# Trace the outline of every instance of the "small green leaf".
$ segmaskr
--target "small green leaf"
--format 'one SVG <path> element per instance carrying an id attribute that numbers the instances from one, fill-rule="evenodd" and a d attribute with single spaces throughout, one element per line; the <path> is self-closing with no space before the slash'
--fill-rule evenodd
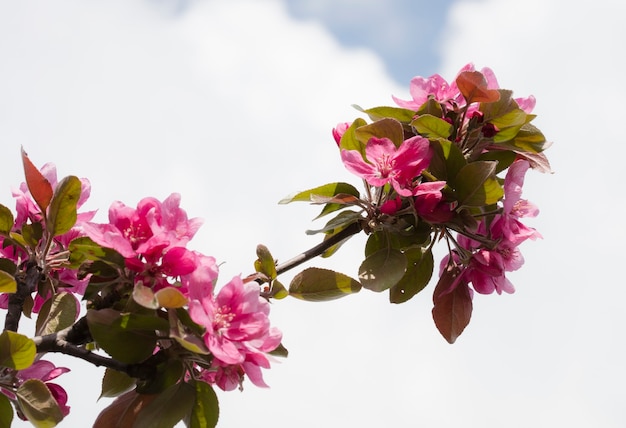
<path id="1" fill-rule="evenodd" d="M 170 428 L 187 416 L 191 412 L 196 400 L 196 391 L 194 387 L 184 381 L 170 387 L 161 393 L 157 395 L 155 399 L 148 404 L 140 411 L 132 428 Z"/>
<path id="2" fill-rule="evenodd" d="M 15 293 L 17 290 L 17 283 L 13 275 L 8 273 L 3 270 L 0 270 L 0 293 Z"/>
<path id="3" fill-rule="evenodd" d="M 386 118 L 390 118 L 395 119 L 403 123 L 410 123 L 415 115 L 414 111 L 402 108 L 385 106 L 370 108 L 366 110 L 357 105 L 353 105 L 354 108 L 362 112 L 367 114 L 371 120 L 375 121 Z"/>
<path id="4" fill-rule="evenodd" d="M 275 279 L 277 275 L 276 268 L 276 262 L 269 250 L 265 245 L 259 244 L 256 249 L 257 259 L 254 263 L 255 270 L 265 275 L 271 280 Z"/>
<path id="5" fill-rule="evenodd" d="M 390 288 L 398 282 L 405 274 L 407 263 L 407 259 L 401 251 L 390 248 L 380 250 L 370 255 L 364 260 L 359 268 L 359 278 L 363 287 L 373 291 L 380 292 Z"/>
<path id="6" fill-rule="evenodd" d="M 132 297 L 134 301 L 143 307 L 150 309 L 156 309 L 159 307 L 159 303 L 154 293 L 150 287 L 145 287 L 141 282 L 137 282 L 139 283 L 135 284 L 132 293 Z"/>
<path id="7" fill-rule="evenodd" d="M 27 186 L 33 198 L 41 210 L 42 213 L 45 217 L 46 210 L 49 205 L 53 195 L 53 191 L 50 183 L 33 164 L 28 157 L 23 148 L 22 147 L 21 153 Z"/>
<path id="8" fill-rule="evenodd" d="M 0 204 L 0 234 L 7 236 L 9 235 L 14 224 L 14 218 L 12 212 L 5 206 Z"/>
<path id="9" fill-rule="evenodd" d="M 36 354 L 36 346 L 33 340 L 23 335 L 5 329 L 0 335 L 0 366 L 8 367 L 13 369 L 20 370 L 27 368 L 33 364 Z"/>
<path id="10" fill-rule="evenodd" d="M 398 120 L 390 118 L 383 118 L 372 123 L 358 128 L 355 131 L 356 138 L 363 144 L 366 145 L 371 138 L 386 138 L 392 141 L 396 147 L 400 146 L 404 140 L 404 130 L 401 123 Z"/>
<path id="11" fill-rule="evenodd" d="M 11 426 L 14 416 L 13 406 L 9 400 L 4 394 L 0 394 L 0 427 L 7 428 Z"/>
<path id="12" fill-rule="evenodd" d="M 42 335 L 54 333 L 73 325 L 76 320 L 78 313 L 78 302 L 76 298 L 73 294 L 65 292 L 61 292 L 46 301 L 39 312 L 36 325 L 37 331 Z"/>
<path id="13" fill-rule="evenodd" d="M 69 245 L 70 257 L 70 263 L 73 268 L 78 268 L 85 260 L 98 261 L 104 261 L 108 264 L 115 266 L 124 266 L 124 258 L 115 250 L 103 247 L 96 243 L 88 237 L 80 237 L 71 241 Z"/>
<path id="14" fill-rule="evenodd" d="M 402 303 L 407 301 L 426 287 L 432 276 L 434 265 L 433 255 L 431 251 L 426 251 L 421 248 L 413 248 L 404 253 L 408 262 L 406 273 L 397 284 L 393 285 L 390 289 L 390 303 Z"/>
<path id="15" fill-rule="evenodd" d="M 276 279 L 272 281 L 271 288 L 271 292 L 270 294 L 272 298 L 279 300 L 284 298 L 288 296 L 289 294 L 288 290 L 285 287 L 279 280 Z"/>
<path id="16" fill-rule="evenodd" d="M 190 428 L 214 428 L 217 424 L 219 417 L 219 408 L 218 399 L 211 385 L 205 382 L 199 381 L 195 381 L 196 398 L 187 425 Z"/>
<path id="17" fill-rule="evenodd" d="M 345 132 L 342 136 L 339 145 L 340 149 L 347 150 L 355 150 L 359 151 L 363 156 L 365 152 L 365 144 L 360 141 L 356 135 L 356 129 L 367 125 L 367 122 L 361 118 L 356 118 L 350 126 Z"/>
<path id="18" fill-rule="evenodd" d="M 460 170 L 455 179 L 457 196 L 460 207 L 467 206 L 480 207 L 497 203 L 503 197 L 503 190 L 494 175 L 497 163 L 493 161 L 477 161 L 468 164 Z"/>
<path id="19" fill-rule="evenodd" d="M 57 402 L 43 381 L 37 379 L 29 379 L 19 386 L 16 392 L 19 405 L 24 415 L 36 428 L 50 428 L 55 426 L 63 419 L 63 415 Z"/>
<path id="20" fill-rule="evenodd" d="M 62 235 L 70 230 L 76 222 L 77 216 L 77 205 L 81 192 L 81 182 L 76 176 L 67 176 L 56 186 L 48 211 L 47 226 L 48 231 L 54 236 Z"/>
<path id="21" fill-rule="evenodd" d="M 165 308 L 180 308 L 187 305 L 188 301 L 181 291 L 174 287 L 166 287 L 157 291 L 155 294 L 159 306 Z"/>
<path id="22" fill-rule="evenodd" d="M 479 156 L 477 160 L 482 161 L 498 161 L 497 166 L 495 172 L 497 174 L 503 171 L 509 167 L 513 162 L 516 158 L 516 153 L 512 151 L 506 150 L 492 150 L 484 153 Z"/>
<path id="23" fill-rule="evenodd" d="M 353 186 L 347 183 L 338 182 L 336 183 L 331 183 L 296 193 L 295 195 L 289 196 L 279 201 L 279 204 L 285 204 L 296 201 L 312 202 L 314 196 L 334 197 L 339 194 L 347 194 L 359 197 L 359 191 Z"/>
<path id="24" fill-rule="evenodd" d="M 330 270 L 318 268 L 308 268 L 295 276 L 291 282 L 289 288 L 289 294 L 293 297 L 304 300 L 311 301 L 324 301 L 333 300 L 360 291 L 361 287 L 360 283 L 344 274 Z"/>
<path id="25" fill-rule="evenodd" d="M 436 117 L 429 114 L 425 114 L 419 116 L 411 122 L 411 126 L 413 126 L 418 133 L 424 137 L 434 139 L 441 138 L 446 139 L 451 135 L 453 128 L 451 124 L 439 117 Z"/>
<path id="26" fill-rule="evenodd" d="M 136 381 L 125 373 L 115 370 L 107 368 L 103 377 L 102 382 L 101 394 L 99 398 L 106 397 L 110 398 L 117 397 L 129 391 L 135 387 Z"/>

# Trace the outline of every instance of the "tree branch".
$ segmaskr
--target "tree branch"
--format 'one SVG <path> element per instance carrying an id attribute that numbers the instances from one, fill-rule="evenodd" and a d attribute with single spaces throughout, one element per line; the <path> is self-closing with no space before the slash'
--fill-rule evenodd
<path id="1" fill-rule="evenodd" d="M 360 222 L 356 222 L 351 224 L 347 227 L 336 234 L 331 236 L 323 241 L 319 244 L 291 259 L 283 263 L 276 266 L 277 276 L 293 268 L 322 254 L 333 246 L 341 242 L 358 233 L 362 230 L 362 226 Z"/>
<path id="2" fill-rule="evenodd" d="M 15 275 L 17 286 L 16 292 L 9 295 L 7 312 L 4 329 L 17 332 L 25 300 L 31 293 L 35 291 L 41 278 L 41 271 L 35 262 L 29 261 L 26 266 L 26 271 Z"/>
<path id="3" fill-rule="evenodd" d="M 79 346 L 70 340 L 76 340 L 83 343 L 87 340 L 83 332 L 81 332 L 83 321 L 86 328 L 86 318 L 83 317 L 76 323 L 72 326 L 58 332 L 42 336 L 38 336 L 33 338 L 37 348 L 37 353 L 54 352 L 72 356 L 84 360 L 97 366 L 101 366 L 116 370 L 125 373 L 131 377 L 139 379 L 148 379 L 154 376 L 156 370 L 156 366 L 153 360 L 154 356 L 141 363 L 135 364 L 124 363 L 117 360 L 94 353 L 83 346 Z M 88 338 L 90 335 L 87 328 Z"/>

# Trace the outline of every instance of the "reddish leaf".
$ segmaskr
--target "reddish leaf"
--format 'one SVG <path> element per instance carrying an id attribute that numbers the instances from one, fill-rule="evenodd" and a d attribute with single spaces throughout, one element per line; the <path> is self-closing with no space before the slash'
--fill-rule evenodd
<path id="1" fill-rule="evenodd" d="M 111 427 L 126 428 L 132 428 L 141 410 L 154 400 L 159 395 L 149 395 L 139 394 L 134 391 L 130 391 L 120 396 L 101 412 L 94 423 L 93 428 L 107 428 Z"/>
<path id="2" fill-rule="evenodd" d="M 470 72 L 469 70 L 464 72 L 460 73 L 456 80 L 457 85 L 462 94 L 465 98 L 468 104 L 474 102 L 485 102 L 489 103 L 498 101 L 500 97 L 498 90 L 488 88 L 487 82 L 483 74 L 477 71 Z"/>
<path id="3" fill-rule="evenodd" d="M 447 268 L 443 273 L 435 289 L 433 296 L 434 306 L 432 312 L 433 317 L 436 327 L 447 341 L 452 345 L 461 334 L 470 321 L 472 310 L 472 295 L 468 285 L 460 276 L 462 272 L 458 266 L 453 266 Z"/>
<path id="4" fill-rule="evenodd" d="M 22 147 L 21 151 L 26 183 L 29 190 L 35 201 L 44 214 L 53 196 L 53 190 L 51 185 L 49 182 L 34 165 L 30 160 Z"/>

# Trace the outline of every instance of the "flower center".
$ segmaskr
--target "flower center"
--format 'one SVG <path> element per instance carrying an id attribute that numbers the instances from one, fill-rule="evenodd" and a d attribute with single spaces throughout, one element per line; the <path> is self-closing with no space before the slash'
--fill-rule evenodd
<path id="1" fill-rule="evenodd" d="M 394 168 L 395 164 L 395 160 L 388 154 L 384 154 L 377 160 L 377 167 L 380 178 L 387 178 L 391 172 Z"/>
<path id="2" fill-rule="evenodd" d="M 213 322 L 215 330 L 226 329 L 230 327 L 231 323 L 235 316 L 231 309 L 229 305 L 224 305 L 217 308 Z"/>

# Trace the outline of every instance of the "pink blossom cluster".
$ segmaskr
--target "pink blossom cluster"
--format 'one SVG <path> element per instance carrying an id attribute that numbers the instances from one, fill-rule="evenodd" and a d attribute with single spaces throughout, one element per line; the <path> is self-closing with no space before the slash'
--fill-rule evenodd
<path id="1" fill-rule="evenodd" d="M 224 390 L 230 390 L 241 384 L 244 373 L 256 386 L 265 386 L 260 368 L 269 368 L 270 364 L 267 354 L 275 349 L 280 343 L 282 335 L 278 329 L 270 327 L 268 302 L 260 296 L 260 287 L 256 282 L 244 283 L 240 277 L 235 277 L 216 293 L 214 288 L 218 275 L 218 268 L 215 258 L 187 249 L 186 245 L 197 231 L 202 222 L 198 218 L 188 219 L 186 212 L 179 207 L 180 195 L 172 194 L 162 202 L 154 198 L 143 198 L 134 209 L 116 201 L 109 209 L 109 224 L 85 223 L 83 228 L 88 236 L 98 244 L 115 250 L 125 257 L 125 264 L 136 285 L 140 283 L 157 291 L 166 287 L 175 287 L 188 301 L 188 308 L 191 319 L 205 329 L 202 339 L 212 356 L 211 367 L 199 376 L 208 382 L 216 384 Z"/>
<path id="2" fill-rule="evenodd" d="M 464 107 L 466 103 L 456 82 L 456 78 L 449 84 L 440 74 L 434 74 L 427 78 L 419 76 L 414 77 L 410 83 L 409 91 L 412 98 L 411 100 L 403 100 L 393 96 L 392 97 L 395 103 L 399 106 L 408 109 L 417 111 L 430 99 L 434 100 L 444 107 L 452 110 Z M 500 87 L 496 77 L 492 69 L 485 67 L 480 70 L 486 80 L 488 89 L 499 89 Z M 527 113 L 531 113 L 535 106 L 536 102 L 534 96 L 515 99 L 521 109 Z M 471 71 L 475 71 L 475 67 L 472 63 L 468 63 L 458 71 L 457 78 L 462 72 Z"/>
<path id="3" fill-rule="evenodd" d="M 441 265 L 441 271 L 451 262 L 461 266 L 462 272 L 457 282 L 471 283 L 475 291 L 481 294 L 502 293 L 511 293 L 515 291 L 513 284 L 506 278 L 506 273 L 519 269 L 523 265 L 524 260 L 518 246 L 528 239 L 536 239 L 542 236 L 534 229 L 523 224 L 520 219 L 526 217 L 535 217 L 538 213 L 537 207 L 530 202 L 521 198 L 523 184 L 525 175 L 529 167 L 528 161 L 519 159 L 510 166 L 504 181 L 504 195 L 502 212 L 496 215 L 488 226 L 484 221 L 479 222 L 478 233 L 496 243 L 492 248 L 486 247 L 475 240 L 459 234 L 457 241 L 460 247 L 442 260 Z"/>
<path id="4" fill-rule="evenodd" d="M 12 190 L 12 194 L 16 201 L 16 214 L 13 228 L 13 232 L 21 232 L 26 225 L 41 223 L 43 219 L 41 210 L 34 201 L 26 183 L 22 182 L 18 188 Z M 63 263 L 46 263 L 47 276 L 55 279 L 59 285 L 57 290 L 70 292 L 76 295 L 83 295 L 89 280 L 89 276 L 79 278 L 77 270 L 69 268 Z M 51 247 L 46 255 L 49 260 L 53 260 L 57 258 L 62 261 L 70 242 L 74 239 L 85 234 L 79 227 L 73 227 L 67 232 L 54 238 Z M 17 266 L 29 258 L 25 249 L 16 245 L 0 245 L 0 255 L 15 262 Z M 40 172 L 49 182 L 53 190 L 57 187 L 58 183 L 56 167 L 51 163 L 47 163 L 41 168 Z M 88 179 L 81 178 L 81 193 L 77 204 L 77 208 L 81 207 L 90 196 L 91 186 Z M 50 295 L 43 296 L 37 292 L 34 296 L 34 304 L 32 312 L 38 313 L 41 307 Z M 95 210 L 77 213 L 77 222 L 84 222 L 89 221 L 95 216 Z M 8 295 L 3 293 L 0 297 L 0 308 L 7 309 Z M 5 239 L 1 236 L 0 243 Z"/>

